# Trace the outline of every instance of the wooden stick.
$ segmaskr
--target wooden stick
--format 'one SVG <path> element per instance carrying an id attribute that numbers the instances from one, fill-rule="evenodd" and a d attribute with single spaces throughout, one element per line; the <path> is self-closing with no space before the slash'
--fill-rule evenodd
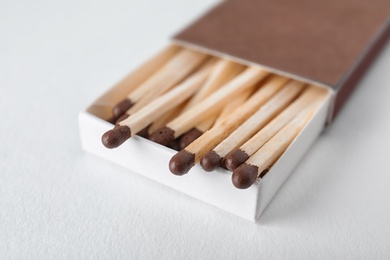
<path id="1" fill-rule="evenodd" d="M 283 153 L 293 141 L 300 132 L 316 112 L 324 99 L 319 99 L 310 105 L 300 113 L 291 121 L 287 124 L 277 133 L 263 146 L 246 161 L 246 162 L 235 169 L 232 175 L 232 181 L 235 187 L 242 189 L 249 188 L 256 180 L 259 176 L 266 173 L 271 165 L 275 163 L 276 161 Z"/>
<path id="2" fill-rule="evenodd" d="M 207 78 L 212 69 L 211 66 L 205 66 L 199 71 L 187 79 L 175 88 L 161 96 L 137 112 L 115 126 L 114 129 L 107 131 L 102 137 L 102 143 L 108 148 L 116 148 L 132 136 L 147 126 L 160 116 L 190 97 Z"/>
<path id="3" fill-rule="evenodd" d="M 275 76 L 269 81 L 254 94 L 241 106 L 236 109 L 231 115 L 218 125 L 215 126 L 206 132 L 187 147 L 172 157 L 169 164 L 170 169 L 173 174 L 182 175 L 188 172 L 194 164 L 198 162 L 203 155 L 212 149 L 232 132 L 243 122 L 265 103 L 278 91 L 282 88 L 289 79 L 277 76 Z"/>
<path id="4" fill-rule="evenodd" d="M 212 73 L 206 82 L 203 86 L 190 100 L 187 105 L 183 110 L 184 111 L 188 110 L 203 100 L 222 86 L 231 80 L 244 70 L 245 66 L 236 63 L 225 59 L 220 59 L 217 63 Z M 180 137 L 179 142 L 178 140 L 179 150 L 183 149 L 190 143 L 197 138 L 206 131 L 213 125 L 215 120 L 218 115 L 218 111 L 210 115 L 208 118 L 195 125 L 195 127 Z M 152 129 L 155 131 L 158 129 Z"/>
<path id="5" fill-rule="evenodd" d="M 304 83 L 295 81 L 290 81 L 284 88 L 275 95 L 265 104 L 261 107 L 250 117 L 212 150 L 203 156 L 200 162 L 201 165 L 204 170 L 209 172 L 220 166 L 225 156 L 234 149 L 241 145 L 250 138 L 263 127 L 273 118 L 296 98 L 303 89 L 304 87 Z"/>
<path id="6" fill-rule="evenodd" d="M 149 92 L 135 104 L 130 107 L 125 113 L 116 120 L 116 124 L 126 119 L 132 114 L 133 114 L 143 107 L 147 104 L 151 102 L 155 99 L 161 94 L 166 92 L 164 89 L 162 93 L 160 90 L 162 89 L 157 89 Z M 175 118 L 176 117 L 172 117 L 172 115 L 178 115 L 177 111 L 177 107 L 174 107 L 164 115 L 157 120 L 167 120 L 169 117 L 171 120 L 164 122 L 160 122 L 160 124 L 165 123 L 158 128 L 154 129 L 154 131 L 164 126 L 169 122 Z M 213 58 L 208 60 L 203 67 L 210 66 L 214 66 L 216 59 Z M 147 130 L 148 135 L 151 130 Z M 156 121 L 152 123 L 159 123 Z M 185 104 L 188 102 L 182 102 Z M 185 108 L 185 106 L 181 109 L 181 110 Z M 179 106 L 180 104 L 176 105 Z"/>
<path id="7" fill-rule="evenodd" d="M 214 114 L 207 119 L 201 122 L 194 128 L 182 136 L 179 141 L 179 145 L 180 151 L 186 147 L 200 136 L 214 125 L 218 124 L 227 117 L 228 113 L 231 114 L 233 110 L 242 105 L 252 92 L 255 86 L 252 88 L 248 89 L 241 94 L 234 98 L 229 104 L 230 105 L 226 107 L 221 111 L 220 115 Z"/>
<path id="8" fill-rule="evenodd" d="M 114 123 L 116 118 L 117 117 L 113 118 L 112 111 L 112 107 L 114 106 L 124 97 L 128 95 L 144 82 L 163 66 L 183 48 L 176 45 L 171 45 L 162 51 L 155 55 L 129 74 L 113 87 L 111 91 L 108 92 L 99 98 L 96 103 L 100 105 L 95 105 L 91 106 L 88 110 L 94 110 L 93 114 L 105 115 L 103 117 L 108 119 L 106 121 Z M 107 108 L 111 106 L 111 109 Z"/>
<path id="9" fill-rule="evenodd" d="M 256 85 L 254 85 L 253 88 L 251 88 L 245 91 L 240 95 L 235 98 L 230 102 L 228 106 L 224 107 L 223 109 L 216 120 L 214 124 L 217 125 L 224 121 L 227 117 L 229 117 L 234 110 L 238 107 L 242 105 L 254 91 Z"/>
<path id="10" fill-rule="evenodd" d="M 166 88 L 162 87 L 155 88 L 144 94 L 144 96 L 136 103 L 130 108 L 125 112 L 130 115 L 133 114 L 146 105 L 151 102 L 159 96 L 167 91 L 173 87 L 175 86 L 171 85 L 167 85 L 164 87 Z M 205 65 L 210 64 L 215 64 L 216 60 L 215 58 L 211 58 L 213 59 L 209 59 Z M 196 93 L 195 96 L 197 95 Z"/>
<path id="11" fill-rule="evenodd" d="M 232 79 L 244 70 L 244 66 L 224 59 L 218 60 L 216 58 L 211 60 L 216 62 L 216 63 L 211 74 L 200 90 L 182 107 L 178 109 L 174 108 L 156 121 L 151 126 L 148 130 L 149 134 L 151 134 L 156 131 L 160 128 L 165 126 L 168 122 L 172 120 L 177 116 L 183 111 L 186 111 L 211 94 L 217 89 Z M 193 129 L 180 138 L 178 145 L 180 150 L 187 146 L 191 142 L 199 136 L 210 128 L 214 122 L 217 115 L 211 115 L 208 119 L 201 122 Z M 127 114 L 131 114 L 133 110 L 138 105 L 135 105 L 127 111 Z M 140 104 L 142 100 L 141 101 L 136 104 Z"/>
<path id="12" fill-rule="evenodd" d="M 201 122 L 196 125 L 196 126 L 186 133 L 182 135 L 179 139 L 179 150 L 182 150 L 195 140 L 205 132 L 211 128 L 211 127 L 214 123 L 218 115 L 219 114 L 215 113 L 213 114 L 212 114 Z"/>
<path id="13" fill-rule="evenodd" d="M 181 81 L 186 77 L 203 62 L 204 62 L 208 55 L 187 49 L 184 49 L 180 51 L 172 58 L 160 69 L 133 91 L 123 100 L 116 105 L 113 109 L 113 118 L 116 119 L 125 113 L 134 103 L 138 102 L 141 98 L 154 90 L 159 90 L 161 95 L 161 90 L 166 91 Z"/>
<path id="14" fill-rule="evenodd" d="M 173 120 L 165 127 L 160 129 L 150 136 L 150 139 L 158 143 L 165 145 L 174 139 L 193 128 L 197 124 L 206 118 L 211 114 L 216 113 L 224 106 L 237 94 L 244 91 L 263 79 L 269 74 L 269 73 L 258 68 L 250 67 L 239 75 L 202 101 Z"/>
<path id="15" fill-rule="evenodd" d="M 213 71 L 210 76 L 206 82 L 198 92 L 193 96 L 184 109 L 186 111 L 196 105 L 214 92 L 221 87 L 241 73 L 245 68 L 245 66 L 225 59 L 220 59 L 215 66 Z"/>
<path id="16" fill-rule="evenodd" d="M 169 111 L 152 123 L 148 130 L 148 133 L 151 134 L 153 133 L 160 128 L 164 127 L 164 126 L 172 120 L 179 115 L 186 106 L 188 103 L 188 101 L 184 101 L 184 102 L 175 107 Z"/>
<path id="17" fill-rule="evenodd" d="M 203 100 L 222 86 L 234 78 L 245 69 L 245 66 L 236 63 L 225 59 L 221 59 L 217 64 L 213 72 L 205 84 L 200 91 L 195 94 L 183 111 L 187 111 L 188 110 Z M 180 137 L 179 142 L 179 149 L 182 150 L 206 131 L 213 125 L 218 115 L 219 111 L 216 111 L 207 118 L 195 125 L 196 126 Z"/>
<path id="18" fill-rule="evenodd" d="M 320 102 L 327 94 L 327 90 L 317 87 L 310 86 L 289 106 L 281 113 L 262 129 L 246 142 L 238 149 L 235 150 L 228 154 L 225 160 L 225 165 L 228 170 L 233 171 L 250 157 L 284 126 L 296 116 L 296 115 L 313 102 Z"/>

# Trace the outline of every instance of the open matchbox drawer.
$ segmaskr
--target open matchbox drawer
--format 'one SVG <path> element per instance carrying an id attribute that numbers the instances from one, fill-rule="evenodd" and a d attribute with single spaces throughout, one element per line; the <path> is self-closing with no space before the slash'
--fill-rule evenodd
<path id="1" fill-rule="evenodd" d="M 198 164 L 186 175 L 179 177 L 169 172 L 168 163 L 176 151 L 138 136 L 133 137 L 118 148 L 113 150 L 105 148 L 101 142 L 101 134 L 112 128 L 112 125 L 104 120 L 110 116 L 113 106 L 122 100 L 131 84 L 137 84 L 145 80 L 150 73 L 161 66 L 166 59 L 177 49 L 173 44 L 155 56 L 88 107 L 86 111 L 80 113 L 79 121 L 83 148 L 92 153 L 181 192 L 249 220 L 255 221 L 297 164 L 320 133 L 324 126 L 327 118 L 332 93 L 330 89 L 328 97 L 323 103 L 317 112 L 295 140 L 284 153 L 282 157 L 275 163 L 267 174 L 248 189 L 240 190 L 234 187 L 231 182 L 231 172 L 220 168 L 211 173 L 205 173 Z"/>
<path id="2" fill-rule="evenodd" d="M 79 115 L 79 121 L 82 145 L 85 150 L 183 193 L 251 221 L 255 222 L 321 132 L 326 124 L 330 123 L 370 63 L 389 37 L 389 23 L 387 17 L 390 7 L 385 1 L 377 0 L 378 6 L 367 11 L 365 16 L 360 12 L 371 3 L 358 3 L 348 18 L 362 17 L 365 22 L 375 13 L 375 19 L 371 19 L 370 24 L 351 32 L 351 25 L 344 25 L 334 29 L 339 37 L 344 31 L 352 34 L 354 41 L 358 40 L 352 51 L 345 51 L 352 48 L 350 42 L 336 44 L 339 39 L 327 40 L 326 45 L 319 45 L 315 54 L 306 47 L 324 40 L 329 32 L 328 25 L 324 26 L 324 16 L 331 16 L 336 25 L 342 19 L 346 19 L 343 12 L 350 7 L 344 3 L 339 3 L 335 0 L 323 4 L 320 11 L 313 4 L 300 2 L 302 9 L 292 9 L 292 15 L 283 17 L 291 22 L 289 29 L 300 36 L 305 35 L 312 43 L 296 41 L 289 31 L 284 33 L 285 27 L 276 24 L 279 20 L 274 18 L 275 14 L 283 13 L 288 4 L 282 1 L 228 0 L 223 2 L 175 37 L 172 44 L 150 59 L 99 98 Z M 323 88 L 328 89 L 328 95 L 311 119 L 272 167 L 268 173 L 248 189 L 242 190 L 235 188 L 231 182 L 231 172 L 220 168 L 211 173 L 205 173 L 198 164 L 187 174 L 180 177 L 173 175 L 168 168 L 168 161 L 177 152 L 138 136 L 133 137 L 115 150 L 106 149 L 101 142 L 101 135 L 114 126 L 103 119 L 110 118 L 112 108 L 128 94 L 128 89 L 140 84 L 176 52 L 178 48 L 189 48 L 218 57 L 232 60 L 245 65 L 257 66 L 273 73 Z M 307 11 L 309 7 L 322 16 L 309 17 L 312 23 L 317 24 L 316 33 L 311 32 L 312 25 L 305 27 L 302 20 L 296 17 Z M 268 10 L 262 17 L 251 11 L 257 8 Z M 249 23 L 256 27 L 256 32 L 245 29 Z M 329 44 L 332 48 L 338 47 L 330 54 L 328 49 Z M 265 21 L 269 21 L 268 25 L 263 25 Z"/>

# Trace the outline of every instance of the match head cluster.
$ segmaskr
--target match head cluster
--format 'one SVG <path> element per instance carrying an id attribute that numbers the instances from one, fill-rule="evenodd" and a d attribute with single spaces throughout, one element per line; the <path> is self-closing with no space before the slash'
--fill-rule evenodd
<path id="1" fill-rule="evenodd" d="M 198 163 L 208 173 L 222 166 L 232 172 L 232 184 L 239 189 L 248 188 L 265 175 L 307 123 L 323 102 L 327 94 L 324 89 L 273 74 L 256 67 L 248 67 L 229 60 L 220 59 L 195 51 L 183 48 L 179 49 L 156 71 L 150 74 L 147 80 L 132 90 L 113 107 L 111 117 L 107 120 L 116 126 L 102 135 L 102 142 L 104 146 L 111 149 L 119 146 L 135 134 L 140 135 L 159 144 L 169 147 L 178 151 L 168 163 L 170 172 L 178 176 L 190 173 L 191 168 Z"/>

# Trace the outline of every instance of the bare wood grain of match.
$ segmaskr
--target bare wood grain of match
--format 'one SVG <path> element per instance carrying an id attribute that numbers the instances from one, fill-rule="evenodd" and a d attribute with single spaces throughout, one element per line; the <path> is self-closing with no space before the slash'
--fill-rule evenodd
<path id="1" fill-rule="evenodd" d="M 210 115 L 210 116 L 199 123 L 193 128 L 178 138 L 178 144 L 179 145 L 178 150 L 182 150 L 195 140 L 205 132 L 211 128 L 218 115 L 219 114 L 215 113 Z"/>
<path id="2" fill-rule="evenodd" d="M 215 125 L 222 121 L 228 114 L 230 115 L 233 110 L 244 103 L 244 102 L 253 91 L 255 85 L 242 93 L 241 93 L 230 101 L 229 105 L 222 110 L 219 114 L 217 113 L 213 114 L 208 118 L 199 123 L 191 130 L 182 136 L 180 137 L 179 144 L 179 149 L 181 150 L 188 146 L 191 143 L 214 125 Z"/>
<path id="3" fill-rule="evenodd" d="M 129 138 L 147 126 L 163 114 L 187 99 L 192 95 L 207 78 L 213 66 L 206 66 L 187 79 L 175 88 L 166 93 L 144 107 L 136 113 L 130 116 L 126 119 L 120 122 L 111 130 L 105 133 L 102 137 L 102 143 L 108 148 L 116 148 Z"/>
<path id="4" fill-rule="evenodd" d="M 206 171 L 212 171 L 216 168 L 219 167 L 226 155 L 241 145 L 250 138 L 263 127 L 273 118 L 293 101 L 293 99 L 297 97 L 304 87 L 304 83 L 295 81 L 291 81 L 284 86 L 282 90 L 277 93 L 262 106 L 252 115 L 211 151 L 204 155 L 201 160 L 201 166 Z"/>
<path id="5" fill-rule="evenodd" d="M 274 164 L 293 141 L 300 132 L 315 114 L 325 97 L 325 94 L 322 99 L 317 99 L 316 102 L 312 103 L 297 115 L 269 140 L 243 164 L 234 170 L 232 177 L 232 181 L 235 187 L 242 189 L 249 188 L 263 172 L 267 172 L 269 167 Z"/>
<path id="6" fill-rule="evenodd" d="M 242 105 L 248 98 L 252 93 L 255 86 L 254 84 L 253 88 L 250 88 L 245 91 L 244 92 L 233 99 L 231 101 L 228 106 L 224 107 L 223 109 L 216 120 L 214 124 L 216 125 L 221 123 L 223 121 L 228 117 L 229 117 L 232 112 L 238 107 Z"/>
<path id="7" fill-rule="evenodd" d="M 194 164 L 198 162 L 203 155 L 212 149 L 225 138 L 258 109 L 278 91 L 282 88 L 288 80 L 288 79 L 278 76 L 273 76 L 270 80 L 248 99 L 243 105 L 239 107 L 227 118 L 224 121 L 210 129 L 184 149 L 172 157 L 169 164 L 170 169 L 173 174 L 182 175 L 188 172 Z"/>
<path id="8" fill-rule="evenodd" d="M 133 91 L 123 100 L 116 105 L 113 109 L 114 117 L 118 118 L 126 112 L 133 104 L 137 102 L 143 97 L 155 91 L 160 93 L 157 96 L 171 88 L 176 84 L 180 82 L 199 66 L 203 62 L 205 61 L 208 55 L 187 49 L 182 49 L 161 68 L 150 77 Z M 142 102 L 146 104 L 146 101 Z"/>
<path id="9" fill-rule="evenodd" d="M 225 59 L 221 59 L 217 61 L 213 71 L 208 79 L 202 87 L 190 100 L 184 110 L 185 111 L 191 108 L 198 103 L 203 100 L 222 86 L 231 80 L 239 74 L 245 69 L 245 66 L 236 63 Z"/>
<path id="10" fill-rule="evenodd" d="M 137 68 L 114 87 L 115 91 L 115 96 L 117 100 L 126 96 L 127 96 L 151 77 L 156 74 L 159 70 L 172 60 L 183 48 L 178 46 L 172 45 L 167 48 L 162 52 L 155 56 L 154 56 L 143 65 Z"/>
<path id="11" fill-rule="evenodd" d="M 139 110 L 143 107 L 151 102 L 159 96 L 167 91 L 173 87 L 175 86 L 173 85 L 162 85 L 154 89 L 144 94 L 140 100 L 134 104 L 131 108 L 126 111 L 126 113 L 130 115 L 133 114 Z M 216 59 L 212 58 L 214 59 L 209 59 L 204 66 L 206 66 L 215 64 L 216 60 Z M 193 96 L 196 96 L 196 92 L 195 95 Z"/>
<path id="12" fill-rule="evenodd" d="M 183 102 L 176 107 L 172 108 L 171 110 L 167 112 L 159 118 L 152 123 L 148 130 L 148 133 L 151 134 L 160 128 L 163 127 L 172 120 L 179 115 L 186 106 L 188 102 L 186 101 Z"/>
<path id="13" fill-rule="evenodd" d="M 170 120 L 174 118 L 181 113 L 189 109 L 198 103 L 211 94 L 220 87 L 225 84 L 236 76 L 246 68 L 244 66 L 228 60 L 222 59 L 218 60 L 215 58 L 210 61 L 215 61 L 216 63 L 213 70 L 208 79 L 198 91 L 189 100 L 189 101 L 182 106 L 172 110 L 155 122 L 152 125 L 149 129 L 149 133 L 153 133 L 158 129 L 166 125 Z M 199 123 L 196 128 L 202 132 L 207 131 L 213 124 L 215 120 L 214 115 L 209 118 Z M 131 113 L 131 109 L 127 112 Z"/>
<path id="14" fill-rule="evenodd" d="M 225 59 L 220 59 L 215 66 L 213 71 L 210 76 L 206 82 L 198 92 L 192 97 L 183 111 L 187 111 L 197 104 L 203 100 L 222 86 L 231 80 L 239 74 L 245 69 L 245 66 L 236 63 Z M 194 128 L 182 135 L 179 140 L 179 150 L 183 149 L 210 128 L 214 123 L 217 117 L 218 117 L 219 111 L 215 111 L 215 112 L 209 115 L 209 117 L 204 119 L 200 122 L 196 124 Z"/>
<path id="15" fill-rule="evenodd" d="M 269 73 L 261 69 L 253 67 L 250 67 L 205 99 L 170 122 L 165 128 L 160 129 L 150 136 L 150 139 L 161 144 L 166 144 L 191 129 L 197 124 L 206 118 L 211 114 L 219 112 L 223 106 L 225 106 L 230 100 L 233 97 L 239 93 L 246 90 L 266 77 Z"/>
<path id="16" fill-rule="evenodd" d="M 233 151 L 227 156 L 225 161 L 225 165 L 229 170 L 234 171 L 237 167 L 243 163 L 261 147 L 274 135 L 295 116 L 305 108 L 314 102 L 321 102 L 327 95 L 328 91 L 324 89 L 318 87 L 310 86 L 289 106 L 275 118 L 246 142 L 238 149 Z"/>
<path id="17" fill-rule="evenodd" d="M 181 50 L 181 47 L 174 45 L 170 45 L 163 50 L 152 57 L 146 61 L 140 66 L 130 73 L 113 87 L 112 89 L 103 95 L 90 107 L 88 109 L 89 112 L 102 118 L 106 118 L 110 122 L 114 121 L 113 120 L 112 116 L 113 112 L 113 107 L 121 100 L 126 96 L 133 91 L 144 82 L 152 75 L 157 71 Z"/>
<path id="18" fill-rule="evenodd" d="M 234 79 L 226 84 L 226 85 L 219 89 L 207 98 L 182 114 L 181 116 L 170 122 L 167 126 L 170 128 L 175 130 L 175 137 L 180 135 L 192 128 L 194 124 L 198 123 L 209 114 L 213 113 L 220 110 L 223 106 L 229 103 L 234 96 L 247 89 L 250 88 L 259 81 L 267 76 L 269 73 L 263 70 L 256 68 L 251 67 L 246 70 Z"/>

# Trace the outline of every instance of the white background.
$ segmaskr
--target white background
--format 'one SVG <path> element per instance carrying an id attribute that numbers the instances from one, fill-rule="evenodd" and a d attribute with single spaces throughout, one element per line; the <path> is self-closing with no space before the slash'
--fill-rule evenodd
<path id="1" fill-rule="evenodd" d="M 77 114 L 98 96 L 165 43 L 169 36 L 210 7 L 216 1 L 202 0 L 141 0 L 111 1 L 107 3 L 95 1 L 4 1 L 0 1 L 0 259 L 7 259 L 154 259 L 224 259 L 228 258 L 299 259 L 321 258 L 326 259 L 390 259 L 390 44 L 385 48 L 335 122 L 319 139 L 274 199 L 256 225 L 178 193 L 82 151 L 79 142 Z"/>

